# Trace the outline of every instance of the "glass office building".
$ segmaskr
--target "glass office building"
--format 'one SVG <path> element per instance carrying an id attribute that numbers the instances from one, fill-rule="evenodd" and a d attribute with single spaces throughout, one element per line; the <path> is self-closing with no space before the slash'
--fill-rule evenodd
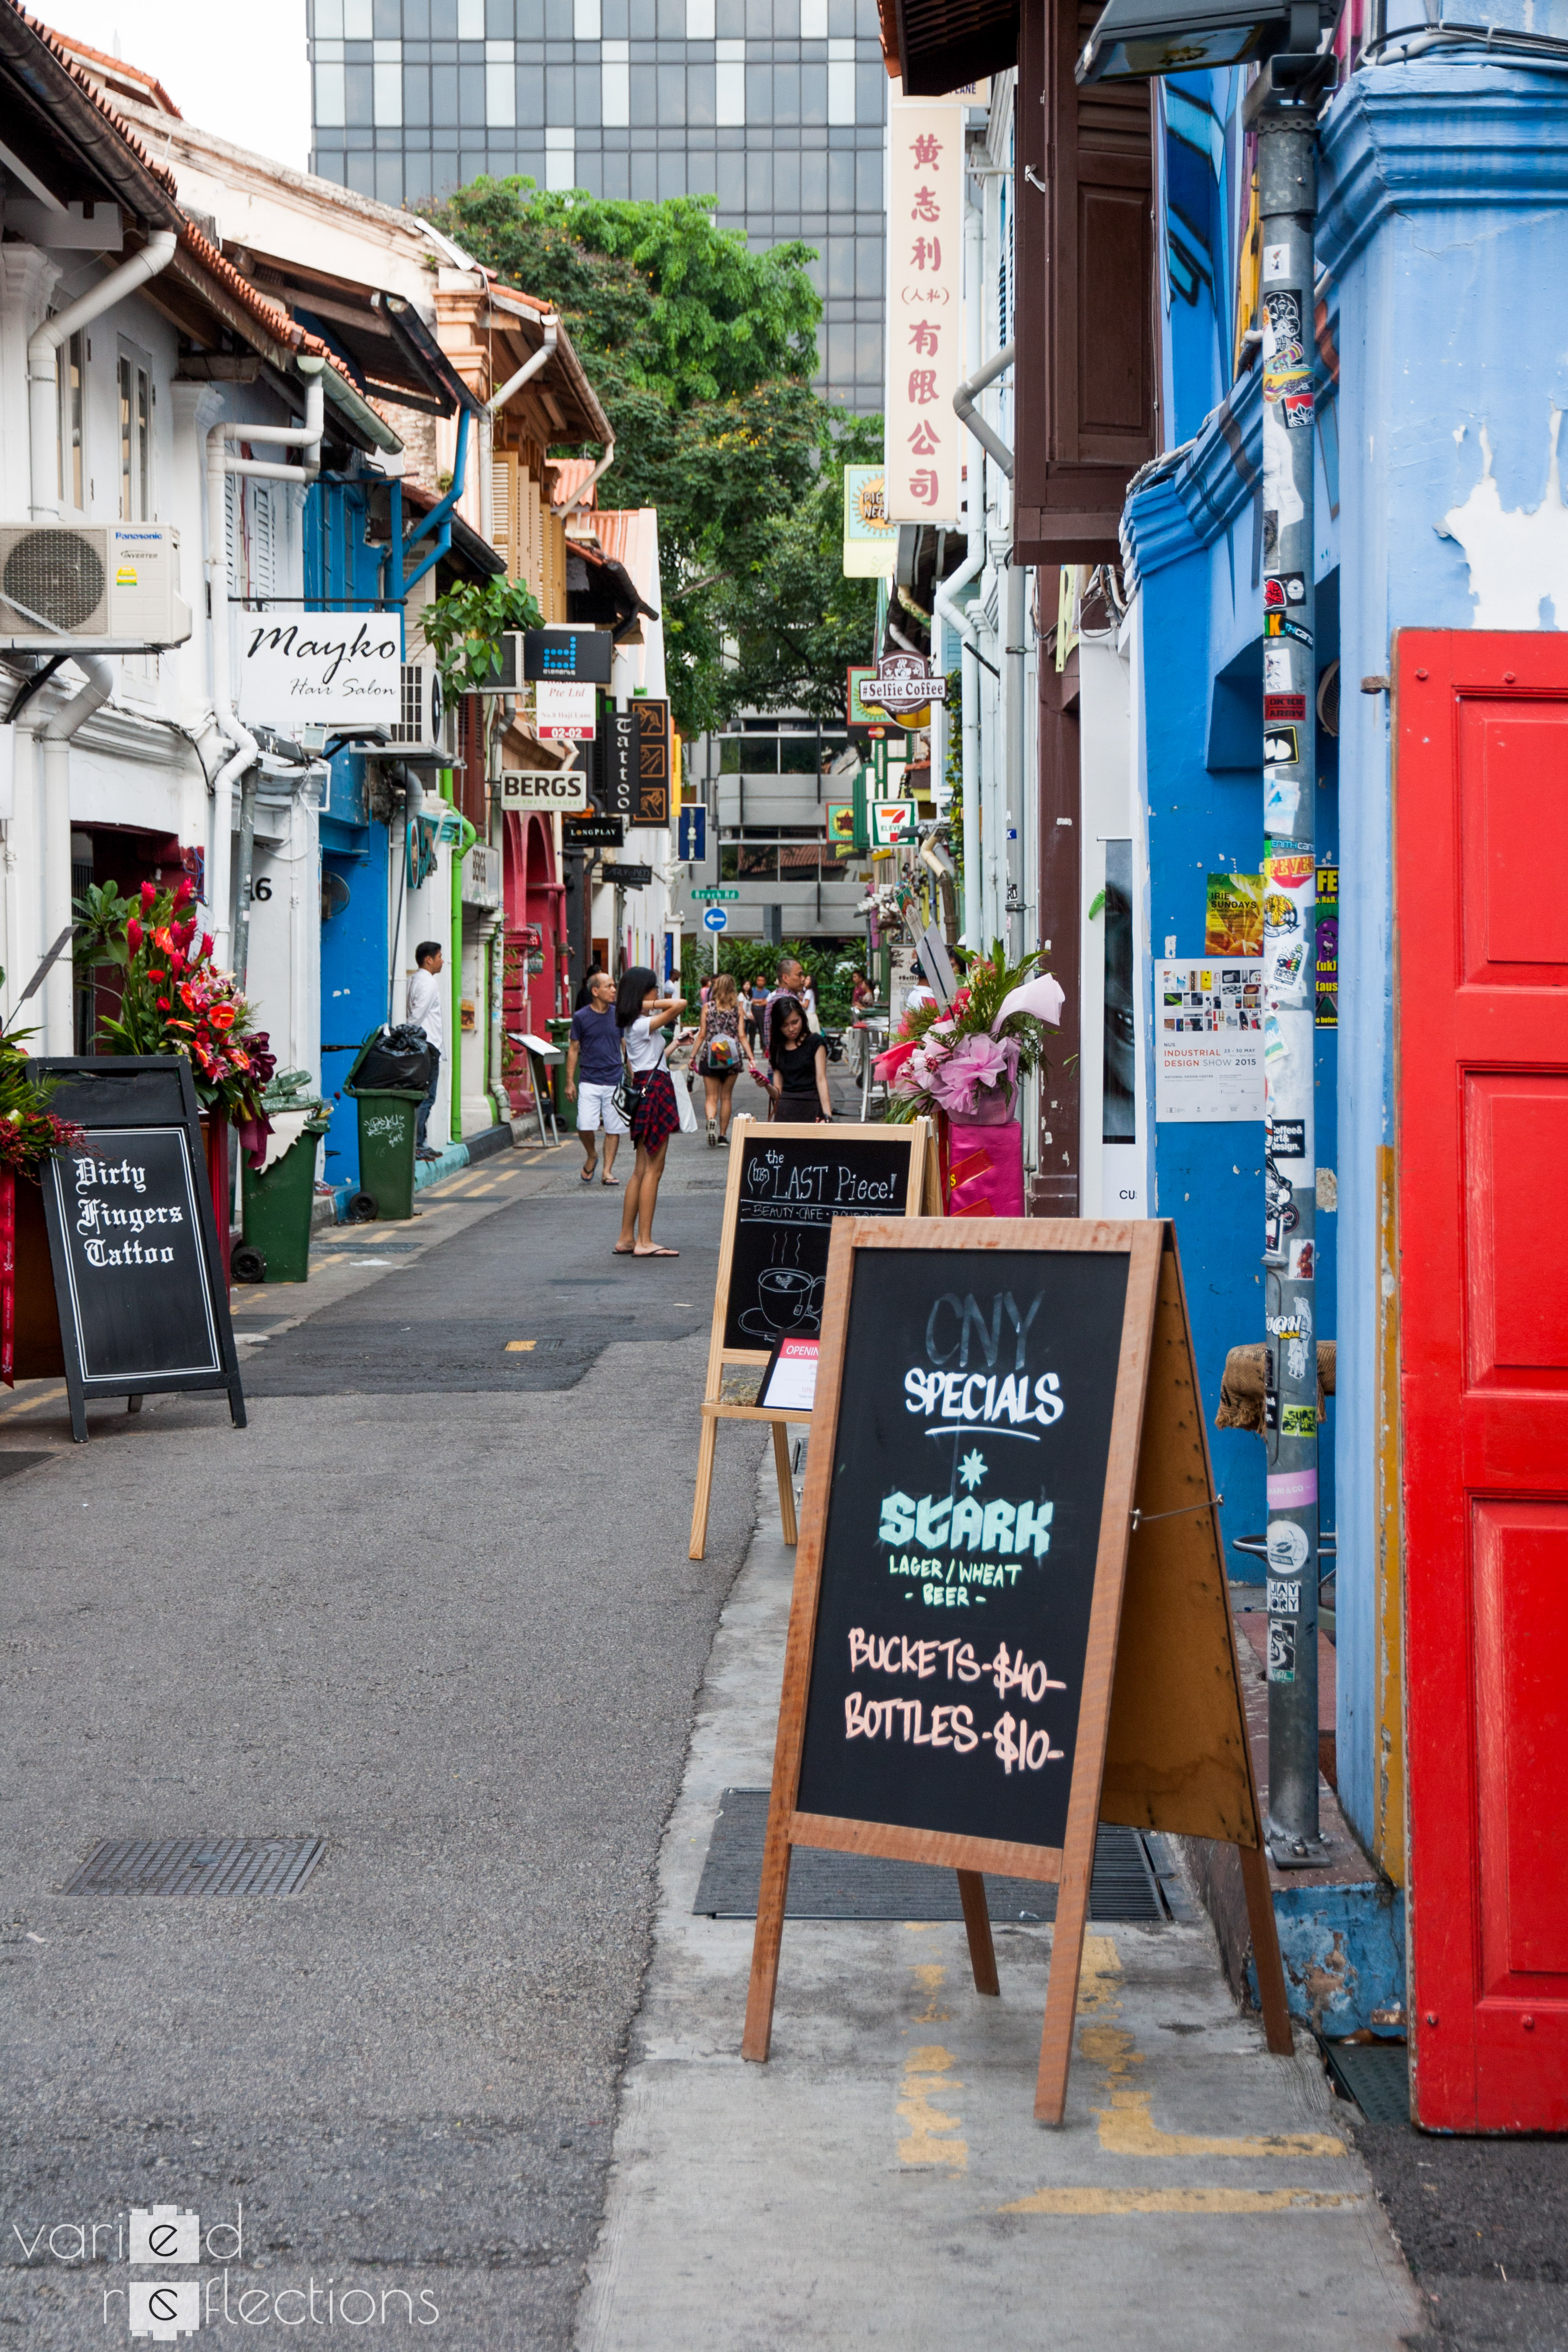
<path id="1" fill-rule="evenodd" d="M 716 194 L 720 223 L 742 228 L 755 248 L 801 237 L 819 252 L 814 274 L 824 300 L 820 386 L 827 396 L 865 411 L 881 408 L 883 354 L 883 126 L 889 84 L 878 37 L 876 0 L 310 0 L 315 171 L 364 194 L 411 208 L 479 175 L 531 174 L 544 187 L 651 200 L 684 194 Z"/>

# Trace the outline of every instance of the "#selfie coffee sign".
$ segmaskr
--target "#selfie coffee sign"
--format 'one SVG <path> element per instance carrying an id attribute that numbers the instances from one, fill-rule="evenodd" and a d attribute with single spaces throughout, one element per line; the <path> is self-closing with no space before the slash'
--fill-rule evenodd
<path id="1" fill-rule="evenodd" d="M 87 1440 L 86 1403 L 96 1399 L 175 1390 L 226 1389 L 235 1426 L 245 1426 L 246 1411 L 200 1133 L 198 1108 L 189 1066 L 181 1057 L 39 1061 L 38 1074 L 58 1082 L 49 1108 L 87 1130 L 84 1146 L 55 1155 L 43 1171 L 42 1192 L 74 1439 Z"/>
<path id="2" fill-rule="evenodd" d="M 1035 2113 L 1061 2121 L 1098 1821 L 1226 1841 L 1239 1847 L 1270 2049 L 1291 2047 L 1208 1454 L 1173 1229 L 1160 1223 L 905 1220 L 845 1220 L 833 1232 L 743 2053 L 767 2057 L 792 1848 L 805 1845 L 944 1865 L 957 1870 L 976 1989 L 998 1991 L 983 1873 L 1057 1882 L 1058 1901 Z"/>
<path id="3" fill-rule="evenodd" d="M 919 1214 L 935 1166 L 928 1125 L 769 1124 L 738 1118 L 732 1126 L 689 1554 L 703 1557 L 719 1419 L 766 1420 L 773 1423 L 784 1540 L 796 1540 L 794 1488 L 788 1464 L 785 1423 L 810 1419 L 810 1409 L 779 1408 L 726 1398 L 726 1373 L 767 1365 L 783 1344 L 816 1339 L 820 1332 L 831 1236 L 836 1224 L 851 1216 Z"/>

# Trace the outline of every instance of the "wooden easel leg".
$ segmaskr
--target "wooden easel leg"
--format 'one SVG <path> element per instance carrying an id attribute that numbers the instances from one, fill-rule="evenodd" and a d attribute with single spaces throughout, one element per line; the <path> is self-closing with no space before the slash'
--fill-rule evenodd
<path id="1" fill-rule="evenodd" d="M 956 1873 L 975 1989 L 982 1995 L 999 1996 L 999 1985 L 983 1876 L 982 1873 L 961 1871 Z"/>
<path id="2" fill-rule="evenodd" d="M 1093 1834 L 1091 1831 L 1089 1854 L 1071 1867 L 1067 1854 L 1058 1890 L 1035 2107 L 1037 2121 L 1059 2126 L 1064 2114 L 1072 2047 L 1093 1854 Z"/>
<path id="3" fill-rule="evenodd" d="M 689 1559 L 701 1559 L 704 1556 L 718 1426 L 716 1418 L 704 1414 L 701 1425 L 697 1478 L 689 1552 Z"/>
<path id="4" fill-rule="evenodd" d="M 765 1843 L 742 2053 L 743 2059 L 761 2063 L 768 2059 L 792 1852 L 780 1814 L 776 1822 L 771 1815 Z"/>
<path id="5" fill-rule="evenodd" d="M 1272 2054 L 1292 2054 L 1293 2038 L 1265 1853 L 1260 1848 L 1239 1847 L 1239 1855 L 1268 2048 Z"/>
<path id="6" fill-rule="evenodd" d="M 798 1536 L 789 1446 L 789 1424 L 776 1420 L 773 1424 L 773 1441 L 779 1492 L 783 1538 L 787 1546 L 795 1546 Z"/>

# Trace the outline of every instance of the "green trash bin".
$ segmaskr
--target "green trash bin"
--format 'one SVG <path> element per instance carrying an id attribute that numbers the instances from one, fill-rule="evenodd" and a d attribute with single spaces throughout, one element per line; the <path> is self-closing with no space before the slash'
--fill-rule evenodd
<path id="1" fill-rule="evenodd" d="M 313 1089 L 309 1071 L 296 1070 L 276 1074 L 262 1099 L 277 1131 L 285 1125 L 296 1127 L 296 1114 L 305 1114 L 292 1139 L 263 1171 L 255 1171 L 246 1160 L 242 1164 L 243 1239 L 231 1255 L 236 1278 L 273 1282 L 302 1282 L 308 1278 L 318 1140 L 330 1126 L 331 1111 Z"/>
<path id="2" fill-rule="evenodd" d="M 551 1042 L 559 1048 L 563 1057 L 562 1062 L 550 1066 L 556 1120 L 561 1130 L 575 1132 L 577 1129 L 577 1106 L 575 1098 L 568 1097 L 565 1090 L 566 1064 L 564 1059 L 571 1039 L 571 1020 L 570 1016 L 551 1018 L 546 1024 Z"/>
<path id="3" fill-rule="evenodd" d="M 355 1083 L 358 1072 L 374 1050 L 383 1045 L 383 1033 L 376 1033 L 363 1044 L 342 1089 L 357 1106 L 360 1162 L 359 1192 L 353 1206 L 359 1215 L 370 1213 L 363 1205 L 368 1195 L 378 1219 L 398 1221 L 412 1218 L 416 1182 L 416 1154 L 417 1115 L 426 1089 L 359 1086 Z"/>

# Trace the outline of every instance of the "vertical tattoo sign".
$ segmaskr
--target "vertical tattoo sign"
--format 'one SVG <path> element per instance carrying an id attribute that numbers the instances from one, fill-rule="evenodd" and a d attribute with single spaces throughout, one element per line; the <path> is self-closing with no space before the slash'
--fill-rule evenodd
<path id="1" fill-rule="evenodd" d="M 961 428 L 952 403 L 960 379 L 963 117 L 963 106 L 892 97 L 889 107 L 888 191 L 888 386 L 886 402 L 887 511 L 889 521 L 957 524 L 961 516 Z"/>

